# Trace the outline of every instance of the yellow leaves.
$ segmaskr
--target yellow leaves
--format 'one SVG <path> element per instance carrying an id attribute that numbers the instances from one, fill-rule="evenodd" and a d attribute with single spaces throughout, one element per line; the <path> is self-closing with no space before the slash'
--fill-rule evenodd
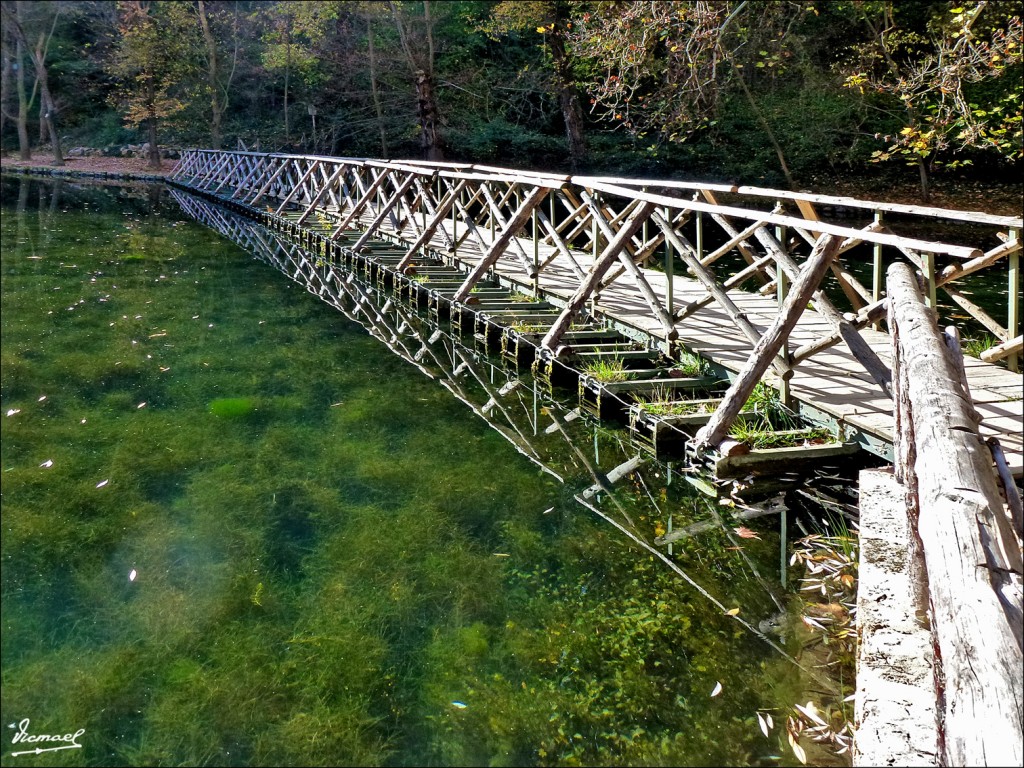
<path id="1" fill-rule="evenodd" d="M 740 612 L 740 608 L 735 607 L 726 611 L 724 615 L 729 616 L 737 616 Z"/>

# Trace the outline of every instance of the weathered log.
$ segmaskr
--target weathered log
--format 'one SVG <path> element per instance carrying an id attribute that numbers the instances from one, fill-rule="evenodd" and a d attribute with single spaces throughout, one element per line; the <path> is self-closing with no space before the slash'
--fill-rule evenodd
<path id="1" fill-rule="evenodd" d="M 1024 506 L 999 440 L 994 437 L 988 437 L 985 442 L 989 447 L 996 465 L 998 474 L 1004 491 L 1011 520 L 1019 545 L 1024 536 Z"/>
<path id="2" fill-rule="evenodd" d="M 941 656 L 945 765 L 1020 765 L 1024 760 L 1024 657 L 1022 650 L 1021 554 L 1012 537 L 995 481 L 989 450 L 980 441 L 937 329 L 932 312 L 925 306 L 911 266 L 899 262 L 888 269 L 887 290 L 891 303 L 892 320 L 898 329 L 897 352 L 900 401 L 909 406 L 916 453 L 912 466 L 919 507 L 917 531 L 921 539 L 928 576 L 933 630 Z"/>
<path id="3" fill-rule="evenodd" d="M 810 298 L 828 269 L 839 243 L 835 237 L 825 235 L 819 241 L 785 300 L 778 315 L 762 336 L 727 393 L 722 404 L 707 425 L 697 433 L 693 446 L 694 451 L 701 452 L 717 444 L 724 438 L 752 392 L 804 311 Z"/>
<path id="4" fill-rule="evenodd" d="M 979 359 L 988 362 L 994 362 L 1009 356 L 1020 352 L 1024 346 L 1024 335 L 1019 335 L 1013 339 L 1009 340 L 982 352 Z"/>

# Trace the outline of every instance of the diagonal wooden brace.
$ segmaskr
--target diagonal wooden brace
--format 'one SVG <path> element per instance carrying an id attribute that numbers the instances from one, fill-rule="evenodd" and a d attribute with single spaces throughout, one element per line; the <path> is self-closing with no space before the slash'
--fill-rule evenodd
<path id="1" fill-rule="evenodd" d="M 482 278 L 487 271 L 501 256 L 514 236 L 522 229 L 536 207 L 547 195 L 551 190 L 546 187 L 535 187 L 504 226 L 481 260 L 469 275 L 453 297 L 453 301 L 462 302 L 467 299 L 476 283 Z"/>
<path id="2" fill-rule="evenodd" d="M 570 299 L 563 311 L 540 343 L 542 347 L 554 351 L 563 334 L 568 330 L 574 318 L 600 283 L 602 277 L 618 258 L 621 251 L 656 206 L 652 203 L 643 201 L 623 224 L 621 228 L 591 267 L 585 280 Z"/>
<path id="3" fill-rule="evenodd" d="M 719 444 L 726 435 L 757 384 L 807 307 L 808 302 L 828 270 L 839 244 L 837 237 L 822 235 L 793 285 L 774 321 L 761 337 L 731 386 L 721 404 L 707 424 L 698 432 L 692 445 L 692 450 L 699 454 Z"/>

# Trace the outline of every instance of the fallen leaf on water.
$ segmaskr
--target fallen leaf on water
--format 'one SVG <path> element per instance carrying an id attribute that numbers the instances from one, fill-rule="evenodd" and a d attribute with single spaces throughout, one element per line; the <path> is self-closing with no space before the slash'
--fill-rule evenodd
<path id="1" fill-rule="evenodd" d="M 49 468 L 53 466 L 53 461 L 49 459 L 39 465 L 40 467 Z"/>
<path id="2" fill-rule="evenodd" d="M 129 574 L 129 581 L 134 582 L 137 576 L 137 571 L 134 569 L 132 569 Z"/>
<path id="3" fill-rule="evenodd" d="M 709 696 L 714 697 L 720 694 L 723 688 L 722 684 L 717 681 L 715 687 Z"/>
<path id="4" fill-rule="evenodd" d="M 769 737 L 769 728 L 765 719 L 759 711 L 756 715 L 758 720 L 759 726 L 766 738 Z"/>
<path id="5" fill-rule="evenodd" d="M 108 484 L 109 480 L 105 479 L 97 484 L 95 488 L 101 488 Z"/>
<path id="6" fill-rule="evenodd" d="M 816 707 L 813 702 L 809 701 L 804 705 L 795 704 L 794 707 L 800 712 L 819 725 L 828 725 L 818 714 Z"/>
<path id="7" fill-rule="evenodd" d="M 760 540 L 760 535 L 754 531 L 744 526 L 740 526 L 733 529 L 736 534 L 742 538 L 755 539 Z"/>
<path id="8" fill-rule="evenodd" d="M 791 732 L 788 736 L 789 743 L 792 749 L 794 754 L 803 765 L 807 763 L 806 754 L 801 746 L 797 742 Z"/>
<path id="9" fill-rule="evenodd" d="M 739 614 L 740 612 L 740 608 L 736 607 L 735 607 L 725 612 L 725 615 L 730 616 L 735 616 Z"/>
<path id="10" fill-rule="evenodd" d="M 12 408 L 7 411 L 5 415 L 9 417 L 17 414 L 21 412 L 21 410 L 16 408 Z"/>

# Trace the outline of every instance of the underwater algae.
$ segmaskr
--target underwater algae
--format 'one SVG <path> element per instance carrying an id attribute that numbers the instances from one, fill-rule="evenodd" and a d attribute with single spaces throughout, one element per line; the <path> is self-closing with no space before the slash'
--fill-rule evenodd
<path id="1" fill-rule="evenodd" d="M 33 733 L 85 730 L 80 748 L 31 756 L 32 765 L 678 765 L 779 764 L 782 735 L 767 741 L 756 726 L 755 712 L 787 708 L 799 687 L 798 672 L 622 537 L 574 504 L 571 492 L 531 464 L 458 402 L 345 319 L 217 235 L 184 219 L 158 192 L 4 179 L 2 230 L 2 444 L 2 704 L 6 722 L 30 717 Z M 682 556 L 711 570 L 735 556 L 724 544 Z M 3 765 L 26 763 L 8 742 Z"/>

